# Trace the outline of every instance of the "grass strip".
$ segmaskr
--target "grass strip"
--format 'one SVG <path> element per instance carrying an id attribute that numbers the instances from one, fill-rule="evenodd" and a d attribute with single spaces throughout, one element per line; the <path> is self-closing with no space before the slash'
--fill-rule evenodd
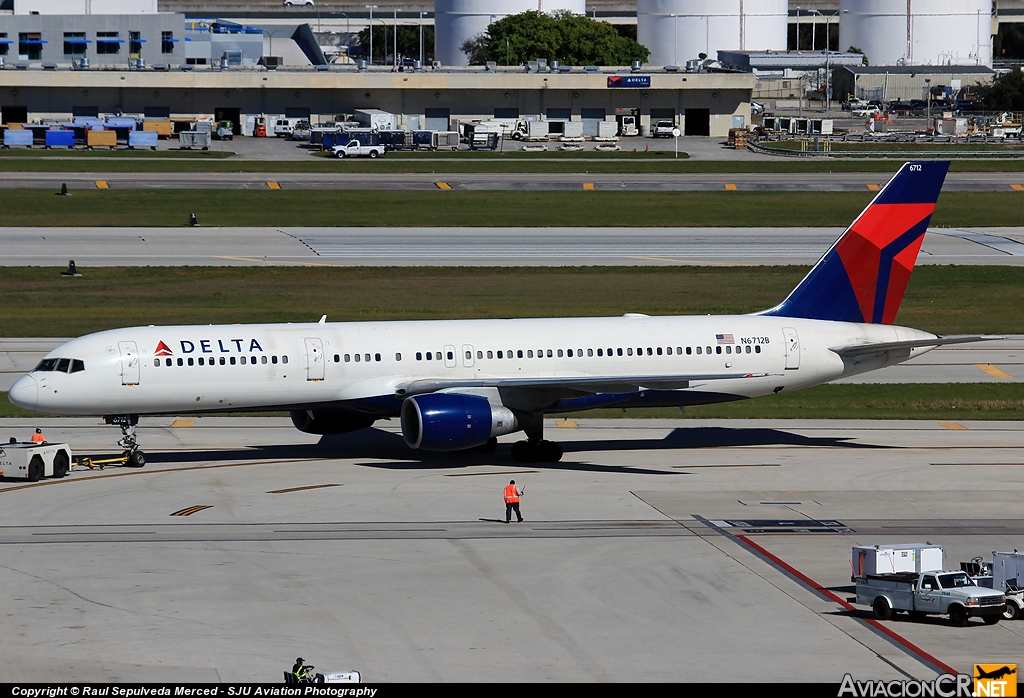
<path id="1" fill-rule="evenodd" d="M 152 226 L 185 225 L 191 212 L 195 212 L 204 226 L 317 226 L 383 227 L 394 226 L 516 226 L 597 226 L 656 227 L 847 226 L 874 196 L 873 192 L 671 192 L 649 191 L 618 192 L 564 191 L 379 191 L 155 189 L 74 191 L 70 197 L 55 197 L 53 191 L 38 189 L 0 189 L 0 226 Z M 940 197 L 931 226 L 1024 226 L 1024 200 L 1019 192 L 946 192 Z"/>
<path id="2" fill-rule="evenodd" d="M 177 157 L 148 158 L 145 154 L 124 157 L 101 152 L 97 154 L 67 153 L 50 156 L 13 156 L 0 154 L 0 171 L 29 172 L 242 172 L 268 173 L 317 172 L 472 174 L 477 173 L 797 173 L 866 172 L 895 173 L 901 163 L 900 158 L 843 160 L 819 159 L 728 160 L 718 161 L 675 159 L 670 151 L 656 151 L 648 153 L 601 153 L 589 152 L 577 154 L 469 153 L 430 153 L 392 154 L 378 160 L 360 159 L 339 160 L 313 156 L 295 160 L 252 160 L 224 157 L 220 153 L 184 154 Z M 966 159 L 952 161 L 951 172 L 1024 172 L 1024 159 Z"/>
<path id="3" fill-rule="evenodd" d="M 79 267 L 82 277 L 63 277 L 56 268 L 0 267 L 0 336 L 76 336 L 105 329 L 136 325 L 284 322 L 313 322 L 326 313 L 330 321 L 527 317 L 616 316 L 630 311 L 662 315 L 743 314 L 771 307 L 783 299 L 807 272 L 803 266 L 747 267 L 516 267 L 488 268 L 456 267 L 315 267 Z M 925 266 L 914 271 L 896 323 L 939 333 L 1024 333 L 1024 268 L 1005 266 Z"/>
<path id="4" fill-rule="evenodd" d="M 583 418 L 786 419 L 903 419 L 948 421 L 969 420 L 1024 420 L 1024 383 L 955 383 L 950 384 L 828 384 L 754 399 L 722 404 L 688 407 L 684 414 L 675 408 L 641 409 L 604 409 L 563 416 Z M 39 416 L 12 406 L 5 391 L 0 400 L 0 418 Z"/>

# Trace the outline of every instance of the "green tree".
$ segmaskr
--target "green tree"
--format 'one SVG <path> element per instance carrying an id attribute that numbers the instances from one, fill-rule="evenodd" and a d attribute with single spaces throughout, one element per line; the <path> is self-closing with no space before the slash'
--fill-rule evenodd
<path id="1" fill-rule="evenodd" d="M 373 62 L 378 65 L 391 63 L 394 55 L 394 26 L 375 25 L 373 29 Z M 398 25 L 398 53 L 400 57 L 419 59 L 419 25 Z M 428 65 L 434 58 L 434 26 L 423 25 L 423 37 L 424 59 Z M 362 52 L 361 57 L 369 60 L 370 34 L 369 29 L 364 29 L 358 33 L 359 44 Z"/>
<path id="2" fill-rule="evenodd" d="M 979 89 L 979 94 L 987 111 L 1024 111 L 1024 72 L 1015 69 L 998 76 L 992 83 Z"/>
<path id="3" fill-rule="evenodd" d="M 632 39 L 623 36 L 609 23 L 595 20 L 566 11 L 558 11 L 550 14 L 534 11 L 528 11 L 515 15 L 509 15 L 489 25 L 487 31 L 465 42 L 461 48 L 468 56 L 471 64 L 480 65 L 492 60 L 501 65 L 520 65 L 536 59 L 557 60 L 566 65 L 627 65 L 635 60 L 646 61 L 650 51 Z"/>
<path id="4" fill-rule="evenodd" d="M 1024 58 L 1024 31 L 1019 24 L 1013 23 L 1001 23 L 999 27 L 999 32 L 995 39 L 993 57 L 999 59 L 1020 59 Z"/>

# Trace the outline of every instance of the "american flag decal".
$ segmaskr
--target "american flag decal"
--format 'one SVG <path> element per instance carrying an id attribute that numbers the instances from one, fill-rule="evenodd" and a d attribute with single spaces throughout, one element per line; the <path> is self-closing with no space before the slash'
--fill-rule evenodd
<path id="1" fill-rule="evenodd" d="M 718 345 L 728 345 L 735 344 L 734 335 L 732 334 L 717 334 L 716 337 Z"/>

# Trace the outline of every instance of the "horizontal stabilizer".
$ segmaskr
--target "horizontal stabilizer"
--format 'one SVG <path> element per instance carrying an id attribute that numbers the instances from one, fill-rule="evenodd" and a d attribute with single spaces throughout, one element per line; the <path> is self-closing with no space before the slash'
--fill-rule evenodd
<path id="1" fill-rule="evenodd" d="M 829 348 L 831 351 L 841 356 L 846 357 L 883 353 L 895 350 L 937 346 L 1004 339 L 1006 337 L 998 336 L 976 335 L 954 335 L 943 337 L 937 337 L 933 339 L 913 340 L 853 345 Z"/>
<path id="2" fill-rule="evenodd" d="M 723 374 L 699 374 L 648 376 L 578 376 L 504 379 L 498 378 L 436 380 L 428 379 L 414 381 L 396 388 L 396 394 L 401 397 L 462 388 L 564 389 L 592 394 L 615 392 L 630 392 L 644 389 L 659 390 L 685 389 L 694 381 L 728 380 L 748 378 L 765 377 L 768 373 L 727 373 Z"/>

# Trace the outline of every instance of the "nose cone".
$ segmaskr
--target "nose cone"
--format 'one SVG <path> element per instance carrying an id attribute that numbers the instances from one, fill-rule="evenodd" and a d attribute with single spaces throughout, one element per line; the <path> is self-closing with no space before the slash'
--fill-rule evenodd
<path id="1" fill-rule="evenodd" d="M 8 396 L 11 403 L 19 408 L 31 410 L 35 408 L 38 404 L 38 385 L 34 379 L 29 375 L 25 375 L 17 380 L 8 392 Z"/>

